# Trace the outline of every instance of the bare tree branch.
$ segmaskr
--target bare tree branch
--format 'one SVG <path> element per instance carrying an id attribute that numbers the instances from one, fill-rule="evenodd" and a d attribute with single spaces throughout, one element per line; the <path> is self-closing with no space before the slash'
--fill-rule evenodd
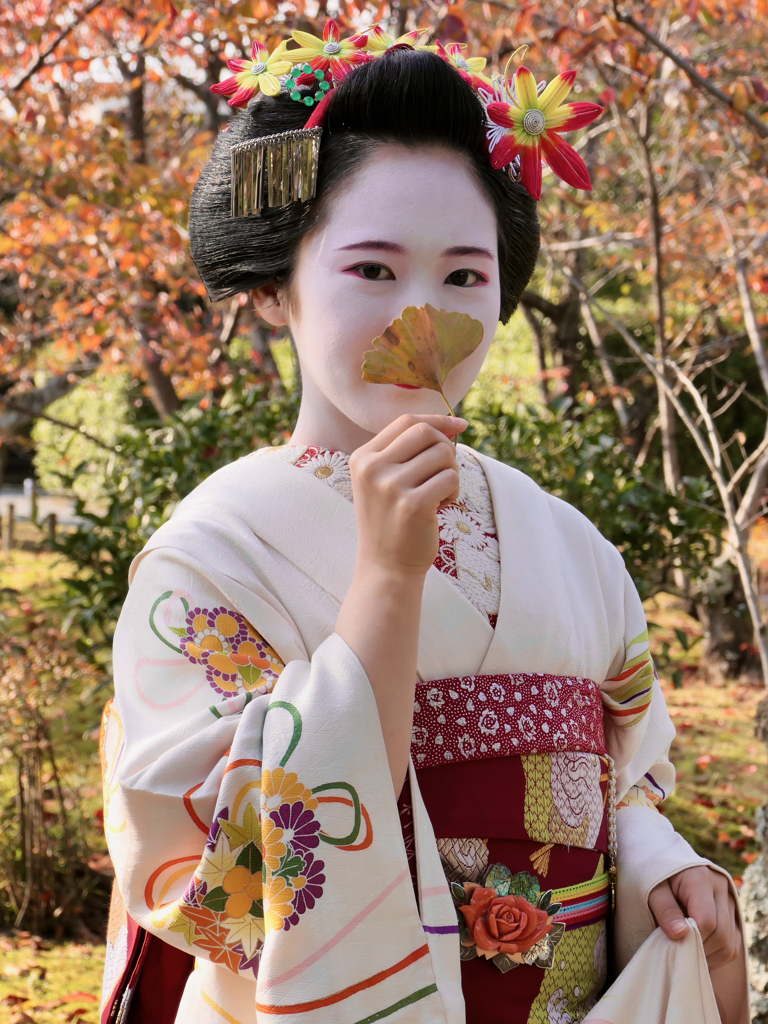
<path id="1" fill-rule="evenodd" d="M 619 320 L 593 298 L 588 298 L 589 303 L 607 319 L 622 336 L 630 349 L 651 372 L 696 444 L 718 490 L 730 536 L 729 540 L 733 558 L 743 587 L 762 667 L 764 683 L 768 687 L 768 645 L 747 544 L 748 537 L 744 523 L 740 520 L 722 463 L 722 442 L 711 416 L 701 395 L 692 382 L 673 360 L 657 358 L 645 350 Z M 705 428 L 703 433 L 667 378 L 668 369 L 675 375 L 680 385 L 691 395 Z M 756 480 L 758 469 L 754 473 L 748 489 L 757 492 L 758 502 L 768 476 L 768 455 L 758 463 L 760 479 Z M 583 295 L 588 295 L 586 287 L 566 266 L 558 263 L 558 269 Z"/>
<path id="2" fill-rule="evenodd" d="M 91 0 L 87 7 L 67 26 L 63 29 L 45 49 L 39 53 L 38 57 L 17 82 L 9 87 L 9 92 L 14 93 L 21 89 L 32 76 L 44 66 L 46 59 L 75 28 L 91 13 L 102 4 L 105 0 Z"/>
<path id="3" fill-rule="evenodd" d="M 83 426 L 76 426 L 42 412 L 32 412 L 29 407 L 22 404 L 6 398 L 0 398 L 0 404 L 22 415 L 24 421 L 32 419 L 43 419 L 65 429 L 77 433 L 94 444 L 111 453 L 115 450 L 93 435 L 86 431 Z"/>
<path id="4" fill-rule="evenodd" d="M 667 45 L 649 29 L 631 15 L 621 14 L 616 0 L 613 3 L 614 14 L 617 21 L 629 25 L 636 30 L 684 71 L 691 81 L 727 106 L 735 113 L 744 118 L 762 138 L 768 138 L 768 124 L 749 111 L 740 111 L 736 106 L 733 99 L 695 70 L 692 65 Z"/>
<path id="5" fill-rule="evenodd" d="M 558 323 L 562 316 L 562 310 L 560 306 L 544 298 L 536 293 L 526 289 L 523 293 L 520 300 L 524 305 L 537 310 L 547 317 L 554 323 Z"/>
<path id="6" fill-rule="evenodd" d="M 622 440 L 626 438 L 629 426 L 629 415 L 621 391 L 620 386 L 613 369 L 605 343 L 597 327 L 586 295 L 582 294 L 581 299 L 581 311 L 591 340 L 597 354 L 605 381 L 611 392 L 611 400 L 622 430 Z"/>

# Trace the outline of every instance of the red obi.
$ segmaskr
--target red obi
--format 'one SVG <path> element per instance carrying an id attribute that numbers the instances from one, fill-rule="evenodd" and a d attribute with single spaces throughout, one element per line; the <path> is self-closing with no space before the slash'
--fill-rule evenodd
<path id="1" fill-rule="evenodd" d="M 563 904 L 553 920 L 566 924 L 550 969 L 522 964 L 503 974 L 490 959 L 476 958 L 461 962 L 468 1024 L 527 1024 L 534 1021 L 580 1019 L 598 997 L 606 979 L 606 921 L 609 909 L 607 813 L 608 774 L 600 690 L 595 681 L 579 678 L 528 674 L 461 677 L 427 682 L 417 685 L 411 750 L 423 798 L 434 830 L 448 879 L 482 884 L 489 865 L 501 863 L 515 873 L 534 875 L 542 891 L 555 890 L 552 901 Z M 409 790 L 406 785 L 399 802 L 404 834 L 414 872 Z"/>

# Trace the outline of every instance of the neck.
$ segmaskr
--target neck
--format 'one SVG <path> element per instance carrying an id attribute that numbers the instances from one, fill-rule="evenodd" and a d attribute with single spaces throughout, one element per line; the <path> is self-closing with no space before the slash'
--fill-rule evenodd
<path id="1" fill-rule="evenodd" d="M 315 446 L 337 451 L 350 455 L 359 447 L 371 440 L 375 435 L 356 424 L 327 400 L 310 379 L 304 377 L 301 404 L 296 426 L 289 443 L 295 445 Z"/>

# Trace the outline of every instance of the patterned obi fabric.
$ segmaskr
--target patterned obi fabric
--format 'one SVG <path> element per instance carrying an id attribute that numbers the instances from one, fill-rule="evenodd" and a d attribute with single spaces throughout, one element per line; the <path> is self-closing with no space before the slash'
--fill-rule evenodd
<path id="1" fill-rule="evenodd" d="M 467 1024 L 565 1024 L 583 1019 L 604 986 L 607 973 L 607 920 L 609 909 L 607 800 L 609 777 L 600 686 L 582 677 L 528 674 L 472 675 L 417 684 L 411 750 L 424 803 L 432 824 L 444 871 L 458 907 L 471 898 L 470 883 L 498 894 L 520 894 L 534 906 L 557 905 L 548 935 L 535 946 L 511 955 L 477 953 L 475 925 L 462 916 L 459 948 Z M 415 882 L 410 795 L 407 785 L 399 801 L 403 832 Z"/>
<path id="2" fill-rule="evenodd" d="M 596 682 L 585 678 L 532 674 L 505 674 L 456 677 L 420 683 L 416 687 L 411 749 L 414 763 L 418 769 L 465 762 L 518 755 L 577 751 L 604 755 L 606 751 L 600 688 Z"/>

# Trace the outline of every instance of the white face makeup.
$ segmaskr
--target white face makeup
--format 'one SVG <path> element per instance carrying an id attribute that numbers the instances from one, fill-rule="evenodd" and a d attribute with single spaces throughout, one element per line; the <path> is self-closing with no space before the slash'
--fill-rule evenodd
<path id="1" fill-rule="evenodd" d="M 274 298 L 256 302 L 270 322 L 289 323 L 298 352 L 303 384 L 301 411 L 293 443 L 325 445 L 350 452 L 403 413 L 447 413 L 438 393 L 369 383 L 362 380 L 363 357 L 373 341 L 406 306 L 431 304 L 437 308 L 468 313 L 483 324 L 484 338 L 476 352 L 449 373 L 444 392 L 453 407 L 473 385 L 497 328 L 500 299 L 495 212 L 460 155 L 438 148 L 411 150 L 396 144 L 383 144 L 333 197 L 324 224 L 302 242 L 292 283 L 290 305 L 268 305 Z"/>

